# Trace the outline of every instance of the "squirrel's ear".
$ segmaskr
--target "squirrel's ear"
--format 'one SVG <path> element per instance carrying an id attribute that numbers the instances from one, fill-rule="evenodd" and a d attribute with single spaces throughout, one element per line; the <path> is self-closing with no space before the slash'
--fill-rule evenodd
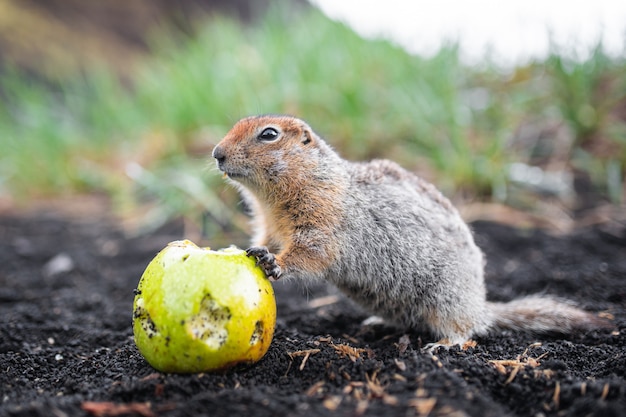
<path id="1" fill-rule="evenodd" d="M 306 127 L 304 127 L 303 132 L 302 138 L 302 142 L 305 146 L 313 141 L 313 133 Z"/>

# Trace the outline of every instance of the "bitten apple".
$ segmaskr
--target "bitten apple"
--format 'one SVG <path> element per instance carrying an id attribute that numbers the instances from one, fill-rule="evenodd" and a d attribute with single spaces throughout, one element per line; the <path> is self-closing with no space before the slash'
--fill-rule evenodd
<path id="1" fill-rule="evenodd" d="M 149 263 L 139 282 L 133 305 L 133 327 L 135 343 L 143 356 L 155 369 L 165 372 L 190 373 L 225 369 L 241 363 L 252 363 L 261 359 L 268 349 L 272 340 L 276 319 L 276 306 L 273 288 L 263 272 L 244 251 L 233 247 L 216 251 L 199 247 L 187 240 L 172 242 Z"/>

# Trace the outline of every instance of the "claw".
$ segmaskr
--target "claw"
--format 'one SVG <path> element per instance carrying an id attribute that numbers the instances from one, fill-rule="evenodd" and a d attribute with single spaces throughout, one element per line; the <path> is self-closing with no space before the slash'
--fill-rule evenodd
<path id="1" fill-rule="evenodd" d="M 246 250 L 247 256 L 251 256 L 256 258 L 256 264 L 262 268 L 266 275 L 270 280 L 277 280 L 282 273 L 281 269 L 279 265 L 277 265 L 275 255 L 269 252 L 266 246 L 259 246 L 257 247 L 252 247 Z"/>
<path id="2" fill-rule="evenodd" d="M 251 247 L 246 250 L 246 254 L 249 256 L 259 257 L 269 253 L 269 250 L 264 246 L 253 246 L 255 247 Z"/>

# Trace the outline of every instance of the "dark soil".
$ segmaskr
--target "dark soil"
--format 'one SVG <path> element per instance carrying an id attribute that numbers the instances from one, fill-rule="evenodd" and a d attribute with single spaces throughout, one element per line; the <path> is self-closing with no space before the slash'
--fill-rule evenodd
<path id="1" fill-rule="evenodd" d="M 133 291 L 146 264 L 169 241 L 184 238 L 181 225 L 173 223 L 149 236 L 126 238 L 110 220 L 85 221 L 41 215 L 34 217 L 0 217 L 0 416 L 122 415 L 211 416 L 347 415 L 392 416 L 430 415 L 435 416 L 626 416 L 626 230 L 586 229 L 558 238 L 537 230 L 523 231 L 492 223 L 473 223 L 478 242 L 487 254 L 489 298 L 503 300 L 541 291 L 574 300 L 584 307 L 614 319 L 615 331 L 597 331 L 560 338 L 508 332 L 477 339 L 475 348 L 440 350 L 433 355 L 421 351 L 420 346 L 430 341 L 425 334 L 404 334 L 388 327 L 367 327 L 360 324 L 367 315 L 323 285 L 277 282 L 278 323 L 274 340 L 268 353 L 258 364 L 219 374 L 175 375 L 158 373 L 145 362 L 133 343 L 131 324 Z"/>

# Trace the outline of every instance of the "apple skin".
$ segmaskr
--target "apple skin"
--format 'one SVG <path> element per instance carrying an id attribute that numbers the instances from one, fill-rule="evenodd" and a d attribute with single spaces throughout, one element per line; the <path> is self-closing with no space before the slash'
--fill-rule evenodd
<path id="1" fill-rule="evenodd" d="M 189 240 L 172 242 L 153 259 L 146 268 L 139 282 L 133 304 L 133 329 L 135 342 L 140 352 L 152 367 L 160 371 L 172 373 L 192 373 L 222 370 L 240 364 L 253 363 L 261 359 L 271 345 L 276 321 L 276 305 L 272 285 L 263 272 L 244 251 L 233 247 L 217 251 L 198 247 Z"/>

